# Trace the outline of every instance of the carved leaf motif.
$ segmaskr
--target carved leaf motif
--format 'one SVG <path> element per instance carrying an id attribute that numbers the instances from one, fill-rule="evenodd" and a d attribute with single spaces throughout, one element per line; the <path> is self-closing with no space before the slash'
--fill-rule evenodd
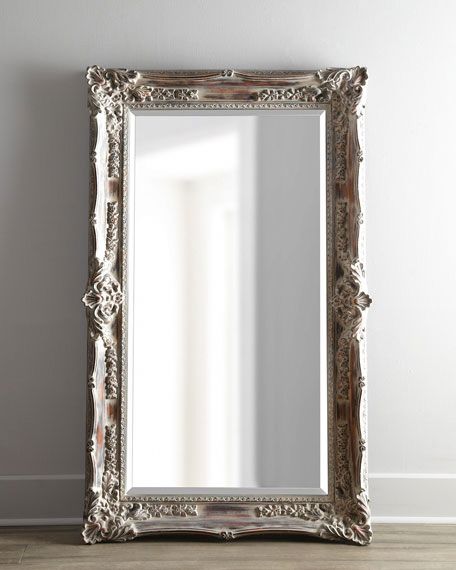
<path id="1" fill-rule="evenodd" d="M 89 320 L 90 332 L 94 338 L 101 336 L 105 349 L 105 364 L 106 372 L 105 385 L 107 398 L 117 398 L 117 352 L 116 345 L 111 332 L 111 326 L 123 301 L 123 296 L 120 285 L 112 273 L 117 258 L 118 244 L 118 221 L 119 215 L 117 202 L 107 202 L 107 217 L 105 257 L 100 263 L 97 259 L 85 294 L 82 300 L 87 309 Z M 96 384 L 92 381 L 89 387 L 94 388 Z"/>
<path id="2" fill-rule="evenodd" d="M 268 89 L 260 91 L 257 95 L 257 99 L 260 101 L 271 101 L 275 100 L 280 101 L 287 100 L 292 101 L 315 102 L 320 102 L 324 103 L 329 101 L 330 95 L 328 91 L 316 85 L 310 85 L 299 88 L 279 89 Z"/>
<path id="3" fill-rule="evenodd" d="M 370 305 L 372 301 L 368 294 L 363 289 L 365 285 L 365 276 L 363 264 L 356 258 L 351 260 L 348 236 L 348 206 L 346 201 L 338 202 L 336 213 L 336 256 L 338 264 L 342 271 L 342 275 L 338 279 L 335 286 L 335 293 L 332 299 L 332 303 L 337 320 L 343 327 L 342 337 L 349 338 L 355 337 L 358 333 L 363 321 L 363 313 Z"/>
<path id="4" fill-rule="evenodd" d="M 110 274 L 105 272 L 104 267 L 100 267 L 95 275 L 92 283 L 89 287 L 84 296 L 83 301 L 86 306 L 91 312 L 92 322 L 95 329 L 98 333 L 102 333 L 105 325 L 110 324 L 116 315 L 123 300 L 123 296 L 120 285 L 116 279 Z"/>
<path id="5" fill-rule="evenodd" d="M 118 504 L 106 500 L 99 494 L 90 489 L 89 494 L 89 502 L 87 519 L 82 533 L 84 541 L 89 544 L 93 544 L 103 541 L 116 541 L 121 542 L 133 539 L 137 534 L 137 530 L 134 522 L 130 520 L 126 520 L 118 514 L 119 510 Z"/>
<path id="6" fill-rule="evenodd" d="M 365 446 L 361 427 L 357 436 L 344 415 L 342 423 L 336 413 L 335 486 L 335 505 L 308 503 L 287 503 L 289 497 L 255 497 L 257 504 L 267 501 L 275 502 L 258 507 L 257 516 L 267 517 L 282 516 L 313 522 L 302 526 L 327 538 L 340 539 L 365 544 L 371 539 L 367 500 L 363 494 L 353 498 L 360 490 L 358 469 Z M 140 73 L 127 70 L 111 70 L 95 67 L 88 71 L 90 96 L 93 170 L 92 189 L 98 200 L 107 201 L 105 186 L 98 188 L 97 168 L 104 168 L 107 159 L 109 177 L 120 178 L 122 163 L 122 118 L 125 105 L 154 101 L 186 101 L 198 99 L 198 90 L 172 87 L 159 88 L 149 84 L 152 74 L 145 77 Z M 97 454 L 93 472 L 87 479 L 97 485 L 90 488 L 87 497 L 85 540 L 92 543 L 104 540 L 128 540 L 138 533 L 134 522 L 154 519 L 158 529 L 162 517 L 186 517 L 198 515 L 197 505 L 179 502 L 172 495 L 163 502 L 150 503 L 139 496 L 128 503 L 120 500 L 117 443 L 117 426 L 106 426 L 104 461 L 98 457 L 99 446 L 95 431 L 88 434 L 88 452 L 93 453 L 92 440 L 96 443 Z M 348 182 L 349 194 L 342 186 L 340 195 L 349 196 L 350 215 L 361 224 L 355 166 L 347 162 L 347 148 L 355 152 L 351 159 L 361 159 L 362 155 L 352 143 L 352 134 L 356 137 L 356 114 L 360 111 L 364 85 L 367 75 L 361 67 L 350 70 L 328 70 L 306 75 L 297 88 L 264 90 L 258 98 L 262 101 L 274 100 L 331 103 L 334 149 L 334 182 Z M 356 236 L 347 221 L 347 203 L 340 204 L 340 199 L 335 206 L 345 216 L 344 225 L 335 230 L 335 240 L 338 253 L 336 274 L 339 278 L 332 301 L 337 322 L 336 333 L 337 398 L 342 399 L 354 415 L 358 413 L 358 391 L 352 402 L 347 401 L 355 387 L 362 392 L 364 385 L 358 378 L 364 378 L 357 352 L 357 335 L 362 325 L 363 314 L 371 301 L 365 290 L 362 264 L 357 265 Z M 116 316 L 123 301 L 116 270 L 118 241 L 117 230 L 118 220 L 117 203 L 107 202 L 106 254 L 102 261 L 93 260 L 94 266 L 84 300 L 86 305 L 93 338 L 101 338 L 105 347 L 105 393 L 100 405 L 105 405 L 104 398 L 117 398 L 117 343 Z M 260 77 L 269 77 L 268 73 L 250 75 L 229 71 L 201 75 L 201 83 L 207 78 L 217 81 L 226 76 L 225 85 L 239 86 L 245 80 L 245 87 L 251 87 L 249 105 L 254 108 L 255 81 Z M 237 527 L 233 529 L 216 527 L 215 532 L 228 541 L 243 533 Z M 119 181 L 109 180 L 109 197 L 114 197 L 119 187 Z M 280 85 L 279 78 L 283 76 L 285 86 L 290 84 L 290 75 L 274 73 L 274 85 Z M 99 390 L 91 389 L 93 409 L 99 410 Z M 98 372 L 91 375 L 90 386 L 94 389 L 99 376 Z M 212 109 L 221 108 L 218 100 L 206 104 Z M 224 497 L 209 500 L 237 501 L 239 497 Z M 176 85 L 183 85 L 183 76 L 178 74 Z M 92 285 L 100 278 L 100 291 Z M 101 283 L 107 274 L 111 283 Z M 206 525 L 206 510 L 200 526 Z M 106 140 L 108 145 L 107 158 L 104 154 Z M 166 84 L 170 84 L 170 76 L 166 73 Z M 184 108 L 189 106 L 175 103 L 176 107 Z M 106 124 L 106 132 L 97 131 Z M 236 108 L 237 102 L 231 101 L 232 108 Z M 100 325 L 95 327 L 95 314 Z M 352 173 L 356 185 L 352 189 Z M 90 420 L 92 427 L 95 423 L 93 415 Z M 93 210 L 93 225 L 97 224 Z M 212 98 L 204 91 L 206 100 Z"/>
<path id="7" fill-rule="evenodd" d="M 370 523 L 370 512 L 368 504 L 368 500 L 366 495 L 363 491 L 357 498 L 357 509 L 353 518 L 348 517 L 340 518 L 334 516 L 330 522 L 324 522 L 321 527 L 319 533 L 321 537 L 332 539 L 337 538 L 362 545 L 366 545 L 370 543 L 372 539 L 372 531 Z"/>
<path id="8" fill-rule="evenodd" d="M 87 518 L 82 534 L 86 543 L 92 544 L 103 541 L 124 541 L 132 539 L 137 535 L 137 528 L 134 521 L 147 520 L 153 517 L 160 518 L 164 516 L 177 517 L 198 516 L 197 505 L 180 503 L 172 504 L 153 503 L 153 504 L 135 502 L 127 503 L 119 501 L 119 476 L 117 466 L 117 433 L 115 425 L 108 425 L 105 429 L 104 466 L 101 492 L 90 489 L 88 493 L 87 504 Z"/>
<path id="9" fill-rule="evenodd" d="M 362 98 L 363 94 L 363 89 L 368 79 L 367 69 L 363 67 L 356 67 L 348 69 L 332 69 L 320 70 L 317 75 L 323 82 L 321 86 L 331 92 L 336 92 L 341 93 L 347 104 L 347 108 L 349 112 L 355 113 Z"/>
<path id="10" fill-rule="evenodd" d="M 345 517 L 339 517 L 335 515 L 332 504 L 314 503 L 298 504 L 294 503 L 284 504 L 275 504 L 265 505 L 257 508 L 257 516 L 262 517 L 274 517 L 278 516 L 295 517 L 314 522 L 322 522 L 319 531 L 320 536 L 327 538 L 332 538 L 336 537 L 344 540 L 361 544 L 367 544 L 371 541 L 372 535 L 370 524 L 370 513 L 365 492 L 358 496 L 357 502 L 352 512 L 347 508 Z"/>
<path id="11" fill-rule="evenodd" d="M 332 103 L 334 147 L 335 155 L 334 177 L 337 182 L 342 182 L 346 181 L 347 161 L 347 141 L 349 125 L 349 114 L 357 114 L 363 95 L 363 89 L 367 79 L 367 69 L 360 67 L 345 69 L 333 69 L 321 70 L 315 74 L 314 83 L 298 88 L 276 89 L 267 89 L 259 91 L 255 97 L 260 101 L 299 101 L 315 103 Z"/>
<path id="12" fill-rule="evenodd" d="M 133 103 L 157 101 L 172 101 L 174 100 L 179 101 L 198 100 L 198 89 L 174 88 L 155 88 L 146 85 L 142 85 L 131 90 L 125 100 L 126 103 Z"/>
<path id="13" fill-rule="evenodd" d="M 87 69 L 87 80 L 92 97 L 92 102 L 100 109 L 104 106 L 110 106 L 120 102 L 122 99 L 122 93 L 127 92 L 130 88 L 136 84 L 139 74 L 137 71 L 122 69 L 105 69 L 99 66 L 93 66 Z"/>
<path id="14" fill-rule="evenodd" d="M 333 69 L 321 70 L 315 74 L 315 82 L 309 85 L 297 88 L 279 89 L 268 89 L 260 90 L 257 94 L 257 99 L 261 101 L 284 100 L 297 100 L 301 101 L 326 103 L 330 101 L 332 96 L 336 92 L 341 93 L 346 101 L 351 112 L 355 111 L 363 93 L 363 87 L 367 80 L 367 69 L 359 67 L 355 67 L 348 69 Z"/>
<path id="15" fill-rule="evenodd" d="M 121 163 L 121 147 L 120 134 L 122 122 L 124 104 L 160 100 L 187 100 L 198 99 L 198 90 L 185 88 L 155 88 L 150 85 L 140 84 L 142 77 L 139 72 L 125 69 L 105 69 L 99 66 L 92 66 L 87 71 L 87 79 L 89 87 L 89 106 L 93 114 L 101 112 L 106 112 L 106 127 L 108 135 L 108 173 L 109 177 L 119 178 Z"/>
<path id="16" fill-rule="evenodd" d="M 333 514 L 332 506 L 321 503 L 287 503 L 289 504 L 280 503 L 278 504 L 270 504 L 261 506 L 257 508 L 257 516 L 262 517 L 272 517 L 281 516 L 294 517 L 310 521 L 324 520 L 329 516 Z"/>
<path id="17" fill-rule="evenodd" d="M 357 259 L 343 265 L 344 275 L 336 282 L 335 294 L 332 300 L 332 303 L 336 313 L 336 317 L 339 322 L 344 325 L 347 332 L 352 336 L 356 336 L 361 326 L 363 318 L 363 311 L 369 307 L 372 301 L 368 294 L 361 290 L 364 283 L 364 271 L 362 263 Z"/>
<path id="18" fill-rule="evenodd" d="M 151 94 L 149 100 L 158 100 L 162 101 L 171 100 L 182 100 L 180 101 L 194 100 L 198 99 L 198 90 L 194 89 L 186 89 L 181 88 L 177 89 L 152 89 Z"/>

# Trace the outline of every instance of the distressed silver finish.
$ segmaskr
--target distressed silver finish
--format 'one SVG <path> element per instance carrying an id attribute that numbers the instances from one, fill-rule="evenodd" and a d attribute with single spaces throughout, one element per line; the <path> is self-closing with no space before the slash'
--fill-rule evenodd
<path id="1" fill-rule="evenodd" d="M 88 353 L 87 454 L 84 540 L 91 544 L 102 541 L 125 541 L 142 534 L 179 532 L 214 535 L 226 540 L 254 533 L 300 533 L 365 545 L 372 539 L 367 493 L 366 432 L 365 318 L 371 300 L 367 294 L 364 271 L 362 110 L 367 74 L 365 68 L 333 69 L 314 72 L 186 71 L 159 72 L 110 69 L 93 66 L 88 71 L 91 144 L 89 282 L 83 299 L 88 317 Z M 323 109 L 327 110 L 328 178 L 327 190 L 328 292 L 328 411 L 329 494 L 323 497 L 171 496 L 130 497 L 124 494 L 127 338 L 126 323 L 127 300 L 125 295 L 127 259 L 126 227 L 128 154 L 126 148 L 128 124 L 127 108 L 142 109 Z"/>

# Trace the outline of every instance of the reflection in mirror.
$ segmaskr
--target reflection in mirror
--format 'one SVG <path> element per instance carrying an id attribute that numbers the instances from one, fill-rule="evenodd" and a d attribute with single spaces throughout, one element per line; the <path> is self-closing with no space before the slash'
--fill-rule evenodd
<path id="1" fill-rule="evenodd" d="M 139 112 L 130 115 L 128 233 L 129 250 L 128 319 L 129 356 L 128 367 L 127 488 L 129 494 L 261 494 L 268 493 L 323 494 L 327 492 L 326 247 L 326 178 L 325 111 L 231 113 Z"/>

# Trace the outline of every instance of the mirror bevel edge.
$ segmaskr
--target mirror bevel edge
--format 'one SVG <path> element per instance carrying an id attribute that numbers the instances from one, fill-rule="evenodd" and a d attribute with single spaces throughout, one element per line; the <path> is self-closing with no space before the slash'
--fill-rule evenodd
<path id="1" fill-rule="evenodd" d="M 332 232 L 334 216 L 334 208 L 331 187 L 331 168 L 332 156 L 331 151 L 330 108 L 328 104 L 306 103 L 296 103 L 292 109 L 296 111 L 313 111 L 323 122 L 325 148 L 323 156 L 324 164 L 321 193 L 326 205 L 325 221 L 324 225 L 326 252 L 326 343 L 326 375 L 320 378 L 321 386 L 320 390 L 325 392 L 319 406 L 324 409 L 326 447 L 323 459 L 326 469 L 326 489 L 321 489 L 321 493 L 309 494 L 299 493 L 297 489 L 278 488 L 276 492 L 259 489 L 252 494 L 233 488 L 232 492 L 225 491 L 219 493 L 211 491 L 197 493 L 179 492 L 175 489 L 170 489 L 168 493 L 155 493 L 141 492 L 133 488 L 128 489 L 126 483 L 129 478 L 127 470 L 131 459 L 131 432 L 128 428 L 129 415 L 132 411 L 128 396 L 131 371 L 130 365 L 128 335 L 128 291 L 131 284 L 131 259 L 128 254 L 129 250 L 128 241 L 132 235 L 128 230 L 130 205 L 134 199 L 132 165 L 134 161 L 135 150 L 132 142 L 136 116 L 151 110 L 158 112 L 165 111 L 191 111 L 193 104 L 158 102 L 153 104 L 135 104 L 126 108 L 123 123 L 123 154 L 124 158 L 122 192 L 121 222 L 124 248 L 120 251 L 122 271 L 122 287 L 124 298 L 121 310 L 122 331 L 121 344 L 122 359 L 121 364 L 120 447 L 121 445 L 120 496 L 122 501 L 172 502 L 178 501 L 193 502 L 250 502 L 284 502 L 300 503 L 317 502 L 326 503 L 334 500 L 334 462 L 332 458 L 333 449 L 332 445 L 334 420 L 333 381 L 334 371 L 328 363 L 333 363 L 334 321 L 330 303 L 333 294 L 333 277 Z M 198 111 L 232 111 L 238 113 L 264 110 L 261 104 L 254 106 L 241 102 L 228 104 L 223 103 L 211 104 L 198 103 Z M 290 111 L 289 105 L 278 102 L 269 104 L 268 111 Z"/>

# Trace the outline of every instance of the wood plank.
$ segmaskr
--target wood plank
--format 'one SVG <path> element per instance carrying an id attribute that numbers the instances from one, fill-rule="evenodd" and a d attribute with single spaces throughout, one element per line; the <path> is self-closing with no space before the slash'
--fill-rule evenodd
<path id="1" fill-rule="evenodd" d="M 4 565 L 16 565 L 20 564 L 24 552 L 27 546 L 23 544 L 7 544 L 5 545 L 0 545 L 0 564 L 4 569 Z"/>
<path id="2" fill-rule="evenodd" d="M 382 542 L 409 544 L 419 543 L 424 541 L 428 544 L 434 544 L 449 543 L 456 544 L 456 525 L 420 524 L 397 524 L 393 525 L 389 524 L 380 524 L 374 526 L 374 537 L 375 543 Z"/>
<path id="3" fill-rule="evenodd" d="M 260 564 L 256 561 L 234 560 L 223 562 L 203 561 L 195 562 L 157 561 L 127 562 L 100 562 L 96 563 L 77 560 L 72 560 L 68 562 L 63 562 L 48 561 L 30 564 L 22 564 L 22 567 L 28 570 L 77 570 L 81 569 L 88 570 L 134 570 L 215 570 L 259 570 L 307 570 L 454 570 L 455 566 L 453 562 L 388 562 L 383 561 L 377 562 L 330 562 L 323 560 L 310 562 L 305 560 L 295 561 L 269 560 Z M 7 566 L 12 570 L 19 566 Z"/>
<path id="4" fill-rule="evenodd" d="M 245 562 L 255 562 L 263 564 L 272 559 L 282 562 L 320 561 L 337 562 L 355 561 L 364 562 L 384 562 L 388 561 L 401 562 L 453 562 L 456 569 L 456 544 L 440 544 L 437 549 L 434 545 L 419 543 L 405 545 L 398 543 L 379 543 L 366 548 L 343 545 L 319 544 L 308 542 L 299 543 L 288 541 L 274 542 L 266 540 L 253 540 L 230 544 L 219 544 L 201 541 L 195 542 L 138 540 L 134 543 L 96 545 L 91 547 L 68 544 L 36 545 L 29 545 L 23 557 L 23 564 L 38 562 L 42 560 L 68 561 L 73 560 L 127 562 L 146 562 L 152 560 L 163 563 L 173 560 L 177 563 L 194 562 L 200 563 L 204 561 L 219 565 L 234 559 Z"/>
<path id="5" fill-rule="evenodd" d="M 216 568 L 220 570 L 252 570 L 260 567 L 264 570 L 311 570 L 434 570 L 456 570 L 456 525 L 376 525 L 373 543 L 367 548 L 300 538 L 248 538 L 226 543 L 208 539 L 147 537 L 123 544 L 100 544 L 89 546 L 82 543 L 79 527 L 37 527 L 0 529 L 0 550 L 5 553 L 1 566 L 2 570 L 15 567 L 19 564 L 30 569 L 69 569 L 102 570 L 106 569 L 161 570 L 203 570 Z M 8 551 L 13 558 L 8 558 Z"/>
<path id="6" fill-rule="evenodd" d="M 56 543 L 73 544 L 82 544 L 80 527 L 76 526 L 40 526 L 18 527 L 0 527 L 0 546 L 8 544 L 52 544 Z"/>

